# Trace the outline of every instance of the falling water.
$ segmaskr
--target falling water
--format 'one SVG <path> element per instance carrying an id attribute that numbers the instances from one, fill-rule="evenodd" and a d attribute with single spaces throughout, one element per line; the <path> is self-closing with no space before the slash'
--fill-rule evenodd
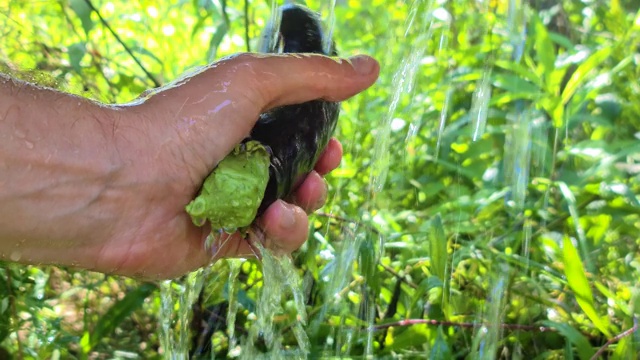
<path id="1" fill-rule="evenodd" d="M 529 183 L 529 176 L 531 160 L 532 136 L 535 109 L 525 107 L 525 103 L 521 100 L 516 103 L 516 112 L 507 115 L 508 124 L 504 152 L 505 156 L 505 180 L 511 187 L 511 197 L 510 202 L 515 211 L 519 213 L 523 211 L 527 187 Z M 508 9 L 507 38 L 512 48 L 511 57 L 516 62 L 522 58 L 526 36 L 526 20 L 523 7 L 520 0 L 510 0 Z"/>
<path id="2" fill-rule="evenodd" d="M 408 56 L 404 58 L 393 76 L 393 89 L 388 111 L 381 125 L 377 127 L 376 141 L 372 158 L 370 178 L 370 193 L 377 193 L 383 190 L 389 168 L 391 136 L 391 124 L 395 116 L 402 95 L 411 93 L 419 65 L 426 49 L 425 45 L 429 39 L 433 24 L 432 12 L 435 1 L 431 0 L 427 1 L 417 0 L 412 3 L 406 28 L 405 36 L 412 30 L 417 22 L 419 36 L 410 48 Z M 428 23 L 430 31 L 425 31 Z"/>
<path id="3" fill-rule="evenodd" d="M 366 328 L 364 335 L 364 355 L 374 356 L 374 323 L 377 313 L 375 296 L 363 281 L 365 277 L 360 276 L 352 277 L 353 265 L 357 261 L 361 272 L 366 268 L 364 264 L 380 257 L 380 253 L 376 254 L 376 242 L 378 251 L 383 249 L 383 237 L 373 238 L 369 230 L 360 225 L 347 225 L 342 227 L 341 234 L 349 241 L 341 241 L 341 248 L 337 251 L 334 259 L 325 269 L 323 273 L 328 275 L 328 282 L 325 291 L 328 301 L 322 308 L 320 314 L 311 325 L 311 333 L 316 332 L 326 315 L 335 313 L 339 318 L 337 326 L 333 327 L 325 346 L 325 354 L 339 357 L 349 353 L 361 337 L 357 328 L 347 324 L 349 317 L 343 304 L 346 296 L 353 288 L 360 296 L 360 312 Z M 372 197 L 383 190 L 389 169 L 390 163 L 392 123 L 397 116 L 401 104 L 410 104 L 401 111 L 406 113 L 413 100 L 413 91 L 419 69 L 427 50 L 427 45 L 430 41 L 436 28 L 440 27 L 442 31 L 440 39 L 440 53 L 447 45 L 450 18 L 443 7 L 437 7 L 445 2 L 430 0 L 416 0 L 411 3 L 408 17 L 405 23 L 405 37 L 411 34 L 414 39 L 409 50 L 402 59 L 393 76 L 391 94 L 386 115 L 380 125 L 376 127 L 375 141 L 370 169 L 369 193 Z M 417 132 L 420 126 L 420 122 L 412 121 L 409 127 L 405 141 L 407 144 Z M 362 220 L 369 221 L 371 215 L 364 211 Z"/>
<path id="4" fill-rule="evenodd" d="M 477 141 L 484 134 L 488 115 L 489 101 L 491 98 L 491 87 L 490 83 L 491 71 L 489 66 L 487 66 L 484 71 L 481 78 L 478 82 L 472 97 L 472 104 L 469 115 L 472 123 L 473 133 L 472 140 Z"/>
<path id="5" fill-rule="evenodd" d="M 276 45 L 279 41 L 279 32 L 274 30 L 280 28 L 281 17 L 281 13 L 278 9 L 278 2 L 275 0 L 271 0 L 271 6 L 270 17 L 265 28 L 261 34 L 258 49 L 261 52 L 271 52 L 271 49 L 277 49 Z"/>
<path id="6" fill-rule="evenodd" d="M 324 44 L 323 45 L 324 52 L 329 55 L 333 50 L 333 38 L 336 18 L 335 17 L 335 12 L 336 0 L 330 0 L 329 10 L 324 22 L 326 26 L 326 35 L 323 40 Z"/>
<path id="7" fill-rule="evenodd" d="M 199 295 L 210 268 L 203 268 L 186 275 L 182 280 L 171 280 L 165 281 L 160 284 L 160 291 L 161 305 L 159 314 L 160 324 L 160 343 L 163 350 L 165 359 L 177 360 L 188 359 L 190 346 L 190 319 L 192 307 Z"/>
<path id="8" fill-rule="evenodd" d="M 526 41 L 526 26 L 527 24 L 525 8 L 522 4 L 522 0 L 509 0 L 508 11 L 508 17 L 507 21 L 508 25 L 507 31 L 510 45 L 512 46 L 512 59 L 516 62 L 520 62 L 524 53 Z"/>
<path id="9" fill-rule="evenodd" d="M 451 97 L 453 91 L 453 87 L 450 84 L 446 86 L 445 93 L 445 99 L 440 112 L 436 146 L 435 151 L 434 158 L 437 162 L 439 155 L 442 142 L 442 138 L 449 110 Z M 449 34 L 451 17 L 448 13 L 445 19 L 445 24 L 442 30 L 438 50 L 438 57 L 441 58 L 447 55 L 446 52 L 449 42 Z"/>
<path id="10" fill-rule="evenodd" d="M 509 204 L 519 213 L 523 210 L 524 206 L 526 191 L 529 181 L 529 171 L 531 156 L 531 120 L 530 111 L 526 110 L 522 110 L 508 115 L 507 116 L 508 125 L 504 151 L 505 163 L 505 182 L 511 186 L 511 197 Z"/>
<path id="11" fill-rule="evenodd" d="M 304 298 L 301 290 L 302 286 L 302 279 L 298 274 L 290 256 L 284 254 L 278 255 L 256 243 L 262 257 L 261 261 L 262 265 L 263 283 L 259 297 L 256 301 L 256 320 L 250 328 L 247 342 L 243 344 L 241 358 L 246 359 L 264 359 L 305 358 L 310 348 L 308 337 L 304 329 L 306 322 L 306 314 Z M 274 322 L 275 318 L 286 314 L 281 304 L 288 292 L 292 295 L 294 308 L 297 315 L 292 325 L 292 330 L 297 341 L 298 348 L 293 350 L 284 350 L 283 343 L 282 329 Z M 262 342 L 267 347 L 266 351 L 257 349 L 256 342 Z"/>
<path id="12" fill-rule="evenodd" d="M 507 251 L 517 245 L 516 239 L 521 239 L 523 259 L 528 259 L 531 234 L 531 225 L 525 218 L 524 213 L 526 196 L 529 180 L 532 153 L 533 131 L 539 129 L 534 126 L 535 110 L 527 105 L 524 101 L 519 100 L 515 102 L 515 110 L 506 115 L 505 138 L 503 153 L 504 167 L 504 185 L 510 189 L 507 196 L 506 203 L 511 210 L 512 222 L 522 224 L 519 235 L 506 233 L 503 237 L 503 245 Z M 506 303 L 506 297 L 512 269 L 503 259 L 496 258 L 491 265 L 492 278 L 489 284 L 488 295 L 477 319 L 478 326 L 475 331 L 471 357 L 478 359 L 494 359 L 499 356 L 498 349 L 501 343 L 502 333 L 501 326 L 504 322 Z M 472 97 L 472 105 L 469 114 L 472 128 L 472 138 L 475 142 L 481 139 L 487 128 L 488 111 L 492 92 L 491 86 L 494 53 L 489 56 Z M 511 51 L 508 55 L 512 61 L 519 62 L 523 55 L 526 36 L 526 17 L 521 0 L 509 0 L 508 7 L 505 43 L 510 45 Z"/>
<path id="13" fill-rule="evenodd" d="M 373 295 L 361 276 L 351 281 L 354 261 L 362 265 L 380 256 L 375 254 L 376 239 L 378 244 L 378 252 L 383 250 L 382 235 L 373 240 L 368 230 L 359 225 L 353 226 L 342 226 L 341 234 L 348 239 L 337 252 L 334 260 L 324 271 L 331 274 L 326 289 L 326 298 L 331 300 L 323 306 L 316 323 L 311 323 L 311 332 L 317 331 L 321 320 L 329 313 L 337 312 L 340 325 L 336 326 L 326 343 L 325 352 L 338 357 L 349 353 L 359 338 L 359 330 L 346 324 L 348 318 L 343 306 L 340 305 L 351 288 L 359 289 L 361 300 L 359 312 L 363 315 L 363 321 L 366 325 L 364 353 L 368 356 L 374 355 L 373 339 L 376 310 Z M 412 2 L 405 25 L 405 36 L 414 31 L 417 35 L 408 52 L 393 75 L 392 94 L 386 115 L 380 125 L 376 127 L 376 141 L 374 145 L 370 175 L 369 195 L 373 196 L 383 190 L 389 169 L 392 124 L 401 101 L 408 98 L 410 104 L 416 77 L 434 28 L 433 9 L 437 2 L 433 0 L 417 0 Z M 418 124 L 410 124 L 407 140 L 413 135 L 418 128 Z M 371 216 L 364 212 L 362 217 L 367 221 Z M 366 261 L 363 256 L 372 257 Z"/>
<path id="14" fill-rule="evenodd" d="M 484 321 L 481 320 L 474 337 L 473 351 L 471 355 L 471 359 L 492 360 L 497 358 L 497 351 L 502 334 L 501 324 L 504 317 L 505 301 L 506 301 L 505 294 L 508 287 L 508 282 L 509 268 L 505 265 L 501 265 L 498 270 L 493 272 L 495 276 L 490 287 L 488 297 L 485 304 L 484 309 L 481 313 Z"/>
<path id="15" fill-rule="evenodd" d="M 241 349 L 236 349 L 237 339 L 235 335 L 236 317 L 238 306 L 237 293 L 239 285 L 238 281 L 238 276 L 240 272 L 241 266 L 244 260 L 229 259 L 228 262 L 230 269 L 228 280 L 228 299 L 229 303 L 227 319 L 227 332 L 229 340 L 229 346 L 230 352 L 239 352 Z"/>
<path id="16" fill-rule="evenodd" d="M 264 251 L 262 289 L 258 297 L 250 334 L 246 339 L 236 332 L 236 315 L 242 310 L 238 298 L 241 292 L 237 278 L 244 260 L 229 260 L 228 292 L 229 310 L 227 322 L 230 356 L 249 358 L 304 357 L 311 349 L 305 331 L 306 317 L 301 281 L 290 258 Z M 373 221 L 375 207 L 374 198 L 384 190 L 392 160 L 392 121 L 403 116 L 412 102 L 414 88 L 422 85 L 415 80 L 429 49 L 427 45 L 439 26 L 442 31 L 436 57 L 445 57 L 447 47 L 455 38 L 448 38 L 452 25 L 435 12 L 447 1 L 429 0 L 414 0 L 411 4 L 405 33 L 418 32 L 406 56 L 397 58 L 399 66 L 385 64 L 386 70 L 394 73 L 387 111 L 377 129 L 370 175 L 369 199 L 361 212 L 362 224 Z M 553 150 L 549 151 L 547 140 L 551 127 L 545 114 L 524 100 L 517 100 L 513 111 L 507 114 L 504 127 L 505 143 L 502 152 L 504 183 L 495 183 L 509 189 L 506 200 L 510 218 L 508 225 L 523 224 L 505 237 L 506 248 L 523 238 L 522 255 L 528 258 L 533 229 L 525 214 L 528 187 L 533 177 L 554 179 L 548 157 L 559 152 L 560 132 L 556 130 Z M 342 244 L 333 244 L 338 250 L 334 259 L 321 275 L 328 283 L 323 289 L 331 296 L 316 321 L 309 326 L 311 330 L 346 299 L 350 289 L 362 295 L 362 317 L 368 329 L 364 338 L 366 355 L 373 355 L 373 323 L 376 314 L 375 299 L 368 299 L 367 286 L 363 276 L 354 275 L 354 262 L 361 270 L 363 247 L 378 245 L 377 251 L 382 251 L 382 236 L 375 238 L 360 223 L 342 227 Z M 161 283 L 160 340 L 165 357 L 169 359 L 188 359 L 190 309 L 200 292 L 207 273 L 212 269 L 208 268 L 188 275 L 180 280 Z M 497 350 L 503 341 L 501 328 L 513 269 L 498 259 L 491 258 L 485 300 L 476 317 L 471 358 L 490 359 L 498 357 Z M 496 131 L 487 124 L 496 71 L 490 57 L 484 65 L 484 71 L 478 74 L 471 104 L 468 108 L 469 132 L 473 140 L 479 143 L 488 131 Z M 517 63 L 523 61 L 527 36 L 526 1 L 508 0 L 508 12 L 505 42 L 510 54 L 496 54 Z M 338 357 L 350 352 L 363 339 L 346 314 L 339 314 L 325 347 Z M 588 270 L 594 270 L 587 238 L 581 222 L 581 209 L 569 185 L 557 181 L 557 187 L 572 220 L 580 251 Z M 449 120 L 451 103 L 455 104 L 456 86 L 449 83 L 439 89 L 444 95 L 441 108 L 437 108 L 437 138 L 434 156 L 437 162 L 442 147 L 448 142 L 442 137 Z M 438 244 L 446 249 L 448 238 L 444 235 L 446 226 L 457 227 L 463 221 L 443 223 L 439 216 L 433 216 L 431 230 L 435 233 L 430 255 L 444 251 L 435 249 Z M 296 315 L 282 329 L 274 317 L 288 312 L 283 305 L 291 296 Z M 328 38 L 332 36 L 336 19 L 334 11 L 337 0 L 331 0 L 326 19 Z M 439 270 L 436 276 L 443 281 L 450 276 L 450 259 L 444 264 L 440 258 L 431 265 Z M 283 346 L 282 330 L 291 331 L 299 348 L 290 351 Z M 420 130 L 419 120 L 410 122 L 405 143 L 409 143 Z M 272 1 L 271 24 L 278 26 L 280 19 L 276 1 Z M 264 32 L 271 35 L 262 40 L 270 47 L 278 41 L 277 32 Z M 475 0 L 484 13 L 489 14 L 489 0 Z M 269 348 L 268 354 L 256 350 L 255 343 L 264 341 Z M 541 208 L 549 206 L 549 189 Z M 459 231 L 454 230 L 451 238 L 456 240 Z M 543 229 L 546 219 L 541 219 Z M 332 42 L 326 41 L 325 48 Z"/>

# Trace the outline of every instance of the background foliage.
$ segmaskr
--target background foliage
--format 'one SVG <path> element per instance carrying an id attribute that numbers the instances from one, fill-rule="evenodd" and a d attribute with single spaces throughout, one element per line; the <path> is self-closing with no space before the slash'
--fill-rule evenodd
<path id="1" fill-rule="evenodd" d="M 636 328 L 640 311 L 640 81 L 640 14 L 635 0 L 534 1 L 372 1 L 336 0 L 334 35 L 341 55 L 368 53 L 380 60 L 383 72 L 375 87 L 343 104 L 337 136 L 345 146 L 344 164 L 328 178 L 331 196 L 324 210 L 315 216 L 309 241 L 293 258 L 304 280 L 312 355 L 356 356 L 372 351 L 376 356 L 450 358 L 637 358 L 640 351 L 640 335 Z M 232 53 L 254 49 L 272 7 L 269 1 L 70 1 L 5 1 L 0 1 L 0 70 L 11 75 L 107 102 L 127 102 L 145 90 L 171 80 L 187 70 Z M 156 285 L 127 279 L 52 267 L 29 267 L 2 262 L 0 269 L 0 358 L 150 358 L 159 357 L 158 314 L 161 304 Z M 207 289 L 198 301 L 193 333 L 196 344 L 208 321 L 212 331 L 200 342 L 211 346 L 219 357 L 231 356 L 225 323 L 230 298 L 238 299 L 236 335 L 245 337 L 262 283 L 261 267 L 254 260 L 242 263 L 237 283 L 226 284 L 231 264 L 217 263 Z M 296 346 L 290 325 L 297 319 L 287 300 L 277 320 L 287 345 Z M 307 5 L 327 16 L 331 2 L 309 1 Z"/>

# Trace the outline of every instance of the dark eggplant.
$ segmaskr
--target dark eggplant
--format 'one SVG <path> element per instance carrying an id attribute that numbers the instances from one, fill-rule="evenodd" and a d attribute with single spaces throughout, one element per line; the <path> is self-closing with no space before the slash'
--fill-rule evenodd
<path id="1" fill-rule="evenodd" d="M 277 199 L 286 198 L 299 186 L 309 172 L 313 170 L 314 166 L 327 144 L 335 129 L 339 113 L 339 103 L 316 100 L 300 104 L 279 107 L 261 115 L 250 135 L 250 139 L 258 141 L 270 150 L 271 158 L 269 173 L 269 181 L 262 201 L 258 210 L 258 216 Z M 327 55 L 337 55 L 333 50 L 328 54 L 324 50 L 324 33 L 318 15 L 307 8 L 297 5 L 284 5 L 282 9 L 278 38 L 280 42 L 272 45 L 270 49 L 264 49 L 265 52 L 304 53 L 314 53 Z"/>
<path id="2" fill-rule="evenodd" d="M 280 107 L 262 114 L 248 137 L 223 159 L 205 180 L 198 195 L 185 209 L 196 225 L 202 225 L 208 221 L 213 229 L 231 233 L 239 229 L 245 231 L 255 218 L 277 199 L 286 198 L 294 191 L 313 168 L 335 129 L 339 111 L 339 103 L 316 100 L 300 104 Z M 277 43 L 268 46 L 263 52 L 316 53 L 323 54 L 323 32 L 318 16 L 306 8 L 294 5 L 282 6 L 281 20 L 277 36 L 273 36 L 273 25 L 267 39 L 278 39 Z"/>

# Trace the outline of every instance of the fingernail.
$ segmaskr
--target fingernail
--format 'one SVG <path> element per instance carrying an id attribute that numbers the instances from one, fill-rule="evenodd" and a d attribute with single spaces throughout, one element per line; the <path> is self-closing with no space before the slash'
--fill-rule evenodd
<path id="1" fill-rule="evenodd" d="M 327 199 L 328 193 L 328 185 L 325 179 L 323 178 L 324 191 L 323 191 L 321 196 L 316 203 L 313 209 L 314 211 L 319 209 L 323 207 L 325 204 Z"/>
<path id="2" fill-rule="evenodd" d="M 357 74 L 362 75 L 367 75 L 372 73 L 376 67 L 376 61 L 370 57 L 365 55 L 358 55 L 350 58 L 349 57 L 349 61 L 352 65 Z"/>
<path id="3" fill-rule="evenodd" d="M 292 205 L 287 204 L 283 204 L 283 210 L 280 216 L 280 227 L 283 229 L 292 229 L 295 225 L 296 221 L 295 216 L 295 212 Z"/>

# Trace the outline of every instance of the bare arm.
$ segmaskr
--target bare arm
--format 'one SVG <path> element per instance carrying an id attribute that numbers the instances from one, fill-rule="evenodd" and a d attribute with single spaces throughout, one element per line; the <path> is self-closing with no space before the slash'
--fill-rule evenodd
<path id="1" fill-rule="evenodd" d="M 116 217 L 115 212 L 103 207 L 97 209 L 98 200 L 103 197 L 110 184 L 123 174 L 123 159 L 119 157 L 112 136 L 109 131 L 122 112 L 87 100 L 11 79 L 3 76 L 0 80 L 0 256 L 5 259 L 35 263 L 48 262 L 47 258 L 56 259 L 62 263 L 79 262 L 68 249 L 68 243 L 78 244 L 80 239 L 105 237 L 109 222 Z"/>
<path id="2" fill-rule="evenodd" d="M 353 64 L 320 56 L 278 56 L 258 57 L 243 55 L 222 61 L 172 87 L 159 91 L 141 104 L 122 106 L 106 106 L 77 97 L 6 78 L 0 77 L 0 259 L 30 263 L 59 264 L 147 278 L 164 278 L 178 275 L 203 265 L 212 259 L 202 247 L 208 229 L 194 227 L 183 207 L 193 197 L 204 178 L 227 153 L 247 135 L 260 113 L 271 107 L 319 98 L 343 100 L 370 86 L 377 78 L 378 65 L 372 58 L 358 57 Z M 293 251 L 306 239 L 308 229 L 306 211 L 315 210 L 322 202 L 327 190 L 320 176 L 338 166 L 341 155 L 340 143 L 333 140 L 316 167 L 318 172 L 309 176 L 296 195 L 296 206 L 279 201 L 269 208 L 259 222 L 279 248 Z M 247 255 L 248 248 L 238 239 L 223 249 L 221 256 Z"/>

